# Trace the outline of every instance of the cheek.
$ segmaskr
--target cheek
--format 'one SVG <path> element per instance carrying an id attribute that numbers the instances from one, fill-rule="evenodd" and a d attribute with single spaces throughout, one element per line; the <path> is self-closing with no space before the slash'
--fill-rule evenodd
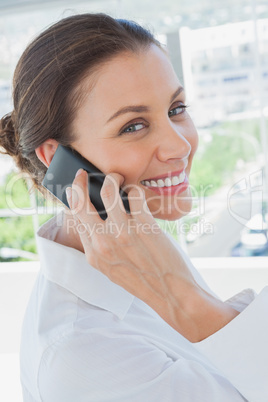
<path id="1" fill-rule="evenodd" d="M 198 147 L 199 139 L 197 131 L 195 127 L 192 122 L 191 128 L 190 126 L 189 131 L 190 132 L 192 133 L 189 139 L 190 145 L 191 143 L 192 151 L 191 150 L 192 158 Z"/>
<path id="2" fill-rule="evenodd" d="M 123 175 L 126 183 L 133 183 L 137 182 L 142 175 L 147 166 L 146 164 L 149 158 L 148 153 L 146 150 L 146 147 L 136 146 L 132 143 L 133 144 L 128 143 L 123 146 L 120 143 L 120 146 L 104 146 L 99 148 L 98 153 L 98 158 L 95 156 L 99 163 L 100 169 L 106 174 L 112 172 L 116 172 Z"/>
<path id="3" fill-rule="evenodd" d="M 190 169 L 191 167 L 193 158 L 198 148 L 199 139 L 197 131 L 192 122 L 187 128 L 186 131 L 187 134 L 185 136 L 186 140 L 190 143 L 191 147 L 191 152 L 188 161 L 188 165 Z"/>
<path id="4" fill-rule="evenodd" d="M 194 155 L 198 148 L 199 140 L 198 134 L 196 130 L 196 133 L 193 139 L 192 154 Z"/>

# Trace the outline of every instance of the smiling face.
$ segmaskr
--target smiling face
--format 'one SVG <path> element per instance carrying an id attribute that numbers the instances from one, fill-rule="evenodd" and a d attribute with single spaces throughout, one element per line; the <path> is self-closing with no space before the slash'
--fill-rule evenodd
<path id="1" fill-rule="evenodd" d="M 191 119 L 186 111 L 185 102 L 185 94 L 169 60 L 165 53 L 153 44 L 148 50 L 137 53 L 122 53 L 106 63 L 98 70 L 92 87 L 92 77 L 85 78 L 78 88 L 82 91 L 82 101 L 75 118 L 72 128 L 76 135 L 77 140 L 71 144 L 77 151 L 106 174 L 114 172 L 121 174 L 124 178 L 123 186 L 128 191 L 133 184 L 144 189 L 148 207 L 155 218 L 174 220 L 189 212 L 191 208 L 191 194 L 188 182 L 193 156 L 197 148 L 198 138 L 196 130 Z"/>

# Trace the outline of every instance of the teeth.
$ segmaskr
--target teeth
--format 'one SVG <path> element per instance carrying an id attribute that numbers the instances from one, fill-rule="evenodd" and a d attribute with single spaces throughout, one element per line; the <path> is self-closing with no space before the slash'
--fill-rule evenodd
<path id="1" fill-rule="evenodd" d="M 158 179 L 160 180 L 157 180 L 157 186 L 160 187 L 164 187 L 165 185 L 164 181 L 162 179 Z"/>
<path id="2" fill-rule="evenodd" d="M 166 178 L 165 181 L 165 185 L 166 187 L 170 187 L 172 184 L 172 182 L 170 178 Z"/>
<path id="3" fill-rule="evenodd" d="M 181 183 L 182 182 L 186 179 L 185 178 L 186 175 L 184 170 L 180 175 L 179 178 Z"/>
<path id="4" fill-rule="evenodd" d="M 173 178 L 172 176 L 172 185 L 174 186 L 179 184 L 180 182 L 180 180 L 178 176 L 174 176 Z"/>
<path id="5" fill-rule="evenodd" d="M 186 174 L 185 173 L 183 170 L 179 176 L 174 176 L 171 178 L 162 179 L 158 179 L 157 181 L 152 180 L 150 181 L 147 180 L 140 182 L 144 185 L 150 187 L 168 187 L 175 186 L 183 182 L 184 182 Z"/>

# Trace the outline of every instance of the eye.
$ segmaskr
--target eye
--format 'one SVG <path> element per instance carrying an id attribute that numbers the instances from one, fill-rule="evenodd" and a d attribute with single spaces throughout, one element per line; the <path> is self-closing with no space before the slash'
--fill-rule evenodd
<path id="1" fill-rule="evenodd" d="M 188 106 L 181 103 L 179 105 L 172 109 L 168 112 L 169 117 L 170 117 L 184 113 L 186 109 Z"/>
<path id="2" fill-rule="evenodd" d="M 125 134 L 133 133 L 142 130 L 145 126 L 145 124 L 141 122 L 135 122 L 133 123 L 128 125 L 120 131 L 120 135 Z"/>

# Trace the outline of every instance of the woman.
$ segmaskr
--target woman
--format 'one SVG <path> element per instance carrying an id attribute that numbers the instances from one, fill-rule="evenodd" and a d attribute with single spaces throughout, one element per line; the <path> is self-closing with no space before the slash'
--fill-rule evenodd
<path id="1" fill-rule="evenodd" d="M 44 194 L 41 182 L 59 144 L 72 147 L 107 175 L 100 193 L 109 218 L 103 221 L 89 200 L 87 174 L 80 170 L 67 194 L 70 207 L 44 224 L 37 233 L 41 268 L 28 305 L 23 324 L 21 350 L 21 377 L 24 401 L 64 402 L 105 401 L 262 401 L 267 400 L 267 358 L 266 337 L 268 333 L 267 318 L 267 289 L 257 296 L 250 289 L 224 303 L 208 287 L 179 247 L 161 231 L 154 218 L 176 220 L 191 210 L 191 194 L 188 180 L 193 157 L 197 147 L 197 132 L 186 110 L 184 91 L 163 48 L 149 32 L 133 22 L 118 20 L 103 14 L 84 14 L 67 18 L 50 27 L 33 41 L 24 52 L 17 66 L 14 77 L 14 111 L 1 120 L 1 145 L 15 160 L 21 170 L 29 173 L 36 187 Z M 119 195 L 119 186 L 128 193 L 130 214 L 126 213 Z"/>

